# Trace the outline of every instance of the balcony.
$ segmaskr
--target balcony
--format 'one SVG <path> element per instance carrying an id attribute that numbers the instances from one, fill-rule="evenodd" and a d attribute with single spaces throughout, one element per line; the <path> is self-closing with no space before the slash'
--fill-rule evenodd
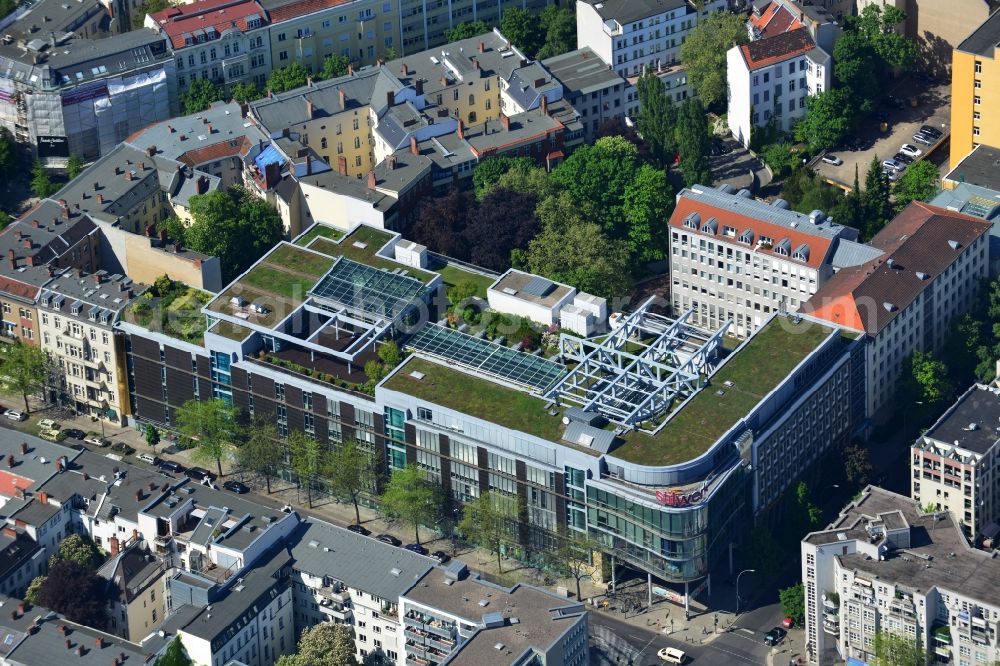
<path id="1" fill-rule="evenodd" d="M 407 666 L 430 666 L 431 662 L 429 660 L 413 656 L 408 655 L 405 662 Z"/>
<path id="2" fill-rule="evenodd" d="M 450 653 L 455 648 L 456 642 L 453 638 L 446 638 L 434 635 L 430 635 L 427 641 L 429 645 L 444 651 L 445 654 Z"/>
<path id="3" fill-rule="evenodd" d="M 424 645 L 407 640 L 405 645 L 405 649 L 408 657 L 413 656 L 422 657 L 420 658 L 426 657 L 428 647 Z"/>

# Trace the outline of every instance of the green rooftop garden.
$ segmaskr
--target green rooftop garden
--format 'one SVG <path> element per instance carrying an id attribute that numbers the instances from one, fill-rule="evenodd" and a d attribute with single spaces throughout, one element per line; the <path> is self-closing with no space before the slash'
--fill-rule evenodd
<path id="1" fill-rule="evenodd" d="M 157 279 L 151 288 L 142 294 L 128 309 L 125 314 L 126 320 L 152 331 L 160 332 L 187 342 L 200 343 L 206 327 L 206 319 L 201 311 L 211 298 L 211 294 L 170 279 L 164 275 Z"/>
<path id="2" fill-rule="evenodd" d="M 494 282 L 496 278 L 490 276 L 472 272 L 450 263 L 442 267 L 434 270 L 441 275 L 450 294 L 454 288 L 464 284 L 474 284 L 476 288 L 474 295 L 482 299 L 486 299 L 488 287 Z"/>
<path id="3" fill-rule="evenodd" d="M 558 441 L 562 438 L 563 428 L 560 415 L 552 416 L 546 410 L 544 401 L 536 397 L 448 367 L 419 357 L 411 357 L 383 386 L 390 389 L 512 429 L 537 436 L 548 441 Z M 424 377 L 418 380 L 410 374 L 415 371 L 423 373 Z"/>
<path id="4" fill-rule="evenodd" d="M 296 245 L 302 247 L 308 247 L 311 242 L 317 238 L 328 238 L 333 240 L 337 240 L 343 237 L 343 232 L 337 229 L 320 224 L 315 224 L 310 230 L 298 238 L 295 242 Z"/>
<path id="5" fill-rule="evenodd" d="M 348 259 L 376 268 L 381 268 L 391 271 L 397 269 L 406 270 L 408 274 L 426 283 L 430 282 L 436 274 L 424 270 L 403 265 L 393 260 L 382 257 L 376 254 L 392 237 L 391 233 L 363 225 L 358 227 L 347 236 L 336 242 L 323 238 L 317 238 L 310 243 L 309 249 L 323 253 L 331 257 L 342 256 Z M 354 243 L 364 243 L 365 247 L 357 247 Z"/>
<path id="6" fill-rule="evenodd" d="M 247 338 L 247 337 L 254 332 L 250 329 L 225 320 L 221 320 L 207 330 L 210 332 L 235 341 L 240 342 Z"/>
<path id="7" fill-rule="evenodd" d="M 832 329 L 806 320 L 794 325 L 791 320 L 775 318 L 757 333 L 715 373 L 710 382 L 655 435 L 633 431 L 623 436 L 624 444 L 612 452 L 617 457 L 637 464 L 657 466 L 678 464 L 701 455 L 775 387 L 810 353 L 831 333 Z M 719 390 L 724 392 L 723 396 L 716 395 Z"/>

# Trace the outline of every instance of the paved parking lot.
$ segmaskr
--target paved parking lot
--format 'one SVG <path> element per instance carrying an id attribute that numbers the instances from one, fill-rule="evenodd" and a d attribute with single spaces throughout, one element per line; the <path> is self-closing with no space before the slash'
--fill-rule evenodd
<path id="1" fill-rule="evenodd" d="M 857 164 L 862 187 L 866 171 L 873 157 L 877 156 L 880 161 L 893 157 L 904 143 L 915 145 L 926 155 L 931 150 L 940 150 L 940 146 L 948 140 L 950 115 L 950 85 L 946 83 L 930 84 L 906 78 L 889 93 L 908 103 L 903 110 L 890 109 L 888 117 L 889 129 L 886 133 L 881 132 L 876 119 L 868 120 L 858 136 L 864 142 L 861 150 L 855 151 L 839 148 L 830 152 L 843 160 L 843 165 L 834 166 L 819 162 L 814 167 L 817 174 L 830 181 L 845 187 L 852 187 L 854 178 L 855 166 Z M 935 146 L 920 145 L 912 139 L 912 135 L 924 124 L 941 129 L 945 134 Z M 915 107 L 909 106 L 909 98 L 916 96 L 919 104 Z"/>

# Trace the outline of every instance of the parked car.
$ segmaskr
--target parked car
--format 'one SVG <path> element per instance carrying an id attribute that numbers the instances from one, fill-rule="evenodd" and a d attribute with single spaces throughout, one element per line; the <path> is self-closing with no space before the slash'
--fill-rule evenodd
<path id="1" fill-rule="evenodd" d="M 175 461 L 169 460 L 164 460 L 160 459 L 157 463 L 160 469 L 173 473 L 179 473 L 185 471 L 185 468 L 179 463 Z"/>
<path id="2" fill-rule="evenodd" d="M 44 439 L 55 442 L 59 441 L 62 437 L 61 431 L 57 429 L 48 428 L 40 430 L 39 436 Z"/>
<path id="3" fill-rule="evenodd" d="M 85 436 L 84 432 L 78 429 L 74 428 L 67 428 L 62 431 L 64 436 L 67 438 L 82 440 Z"/>
<path id="4" fill-rule="evenodd" d="M 43 419 L 38 422 L 38 426 L 40 430 L 59 430 L 59 424 L 51 419 Z"/>
<path id="5" fill-rule="evenodd" d="M 790 629 L 794 627 L 794 619 L 790 617 L 785 617 L 782 621 L 782 627 L 785 629 Z"/>
<path id="6" fill-rule="evenodd" d="M 358 534 L 366 536 L 370 535 L 370 532 L 371 531 L 359 524 L 352 524 L 347 526 L 347 530 Z"/>
<path id="7" fill-rule="evenodd" d="M 136 456 L 138 460 L 145 462 L 152 465 L 158 465 L 159 460 L 156 456 L 151 453 L 143 452 Z"/>
<path id="8" fill-rule="evenodd" d="M 787 630 L 777 627 L 775 627 L 768 631 L 764 639 L 764 643 L 769 646 L 779 645 L 787 634 Z"/>
<path id="9" fill-rule="evenodd" d="M 451 559 L 450 555 L 440 550 L 438 550 L 431 553 L 430 557 L 436 560 L 439 564 L 443 564 L 447 562 Z"/>
<path id="10" fill-rule="evenodd" d="M 395 546 L 400 546 L 402 542 L 397 538 L 391 535 L 387 534 L 380 534 L 375 537 L 379 541 Z"/>
<path id="11" fill-rule="evenodd" d="M 214 474 L 203 468 L 197 467 L 187 468 L 185 472 L 186 476 L 196 481 L 202 482 L 206 479 L 212 480 L 214 481 L 216 477 Z"/>
<path id="12" fill-rule="evenodd" d="M 903 144 L 900 149 L 900 152 L 913 158 L 919 157 L 923 153 L 920 149 L 910 144 Z M 934 136 L 932 135 L 926 135 L 929 136 Z"/>
<path id="13" fill-rule="evenodd" d="M 111 442 L 109 439 L 103 438 L 95 434 L 91 434 L 86 436 L 84 440 L 85 442 L 94 446 L 101 447 L 105 447 L 110 446 Z"/>
<path id="14" fill-rule="evenodd" d="M 427 549 L 421 545 L 415 543 L 405 544 L 404 549 L 422 555 L 427 555 L 428 553 Z"/>
<path id="15" fill-rule="evenodd" d="M 3 414 L 8 419 L 14 421 L 23 421 L 27 419 L 27 415 L 20 411 L 15 409 L 6 409 Z"/>
<path id="16" fill-rule="evenodd" d="M 936 139 L 940 139 L 943 135 L 943 132 L 937 128 L 929 125 L 923 125 L 917 132 Z"/>
<path id="17" fill-rule="evenodd" d="M 905 171 L 906 165 L 902 163 L 892 159 L 887 159 L 882 162 L 882 165 L 884 168 L 893 169 L 900 172 Z"/>
<path id="18" fill-rule="evenodd" d="M 250 492 L 249 486 L 237 480 L 231 480 L 233 479 L 225 481 L 222 485 L 223 488 L 231 492 L 238 494 L 245 494 Z"/>
<path id="19" fill-rule="evenodd" d="M 835 166 L 839 166 L 843 164 L 843 160 L 835 155 L 831 154 L 825 154 L 821 159 L 824 163 Z"/>
<path id="20" fill-rule="evenodd" d="M 115 442 L 111 448 L 113 451 L 121 455 L 125 456 L 134 454 L 136 450 L 135 448 L 129 445 L 124 442 L 118 441 L 120 442 Z"/>
<path id="21" fill-rule="evenodd" d="M 905 165 L 909 165 L 914 162 L 914 158 L 901 152 L 895 154 L 892 159 Z"/>
<path id="22" fill-rule="evenodd" d="M 936 139 L 930 136 L 921 133 L 917 133 L 912 136 L 913 140 L 919 143 L 929 146 L 933 145 L 935 143 Z"/>
<path id="23" fill-rule="evenodd" d="M 896 182 L 899 178 L 899 172 L 893 169 L 883 168 L 883 172 L 886 176 L 889 182 Z"/>

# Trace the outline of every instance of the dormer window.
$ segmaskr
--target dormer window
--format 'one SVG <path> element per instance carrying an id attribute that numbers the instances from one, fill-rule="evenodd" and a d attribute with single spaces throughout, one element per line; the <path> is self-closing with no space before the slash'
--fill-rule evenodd
<path id="1" fill-rule="evenodd" d="M 809 258 L 809 246 L 806 244 L 801 244 L 795 251 L 792 256 L 793 259 L 804 262 L 808 262 Z"/>
<path id="2" fill-rule="evenodd" d="M 715 217 L 710 217 L 705 223 L 703 227 L 703 231 L 709 234 L 716 235 L 718 228 L 718 221 Z"/>
<path id="3" fill-rule="evenodd" d="M 740 242 L 748 244 L 752 244 L 754 239 L 754 233 L 752 229 L 746 229 L 741 235 L 739 239 Z"/>
<path id="4" fill-rule="evenodd" d="M 784 256 L 788 256 L 791 252 L 791 244 L 790 240 L 786 238 L 777 243 L 773 248 L 773 251 L 777 254 Z"/>
<path id="5" fill-rule="evenodd" d="M 691 229 L 698 230 L 700 227 L 701 218 L 700 220 L 700 213 L 694 212 L 687 216 L 684 221 L 684 226 Z"/>

